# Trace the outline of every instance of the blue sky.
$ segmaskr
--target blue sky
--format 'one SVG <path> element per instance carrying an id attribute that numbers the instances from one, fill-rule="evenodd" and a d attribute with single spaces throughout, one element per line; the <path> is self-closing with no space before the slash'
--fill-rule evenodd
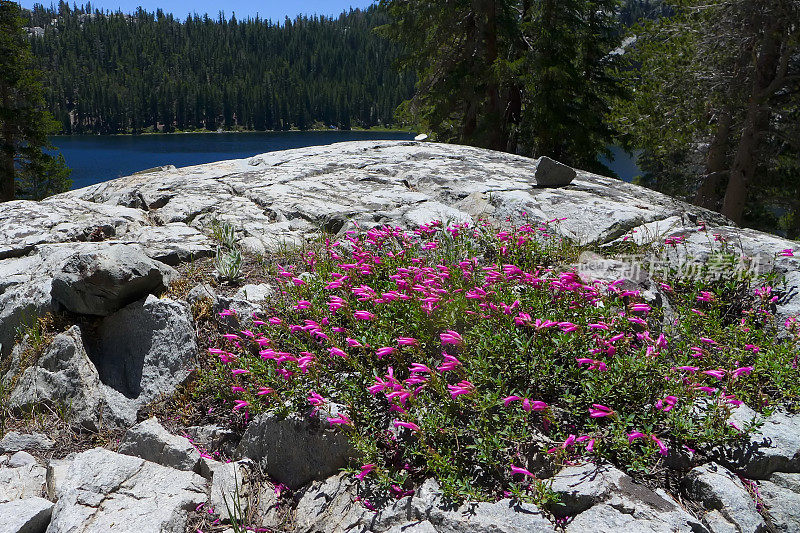
<path id="1" fill-rule="evenodd" d="M 284 1 L 266 0 L 261 1 L 251 0 L 229 0 L 221 2 L 217 0 L 98 0 L 90 2 L 98 9 L 114 11 L 133 12 L 139 5 L 149 11 L 155 11 L 158 7 L 183 19 L 189 12 L 207 13 L 214 18 L 221 9 L 229 17 L 233 11 L 239 19 L 258 14 L 261 18 L 282 21 L 286 15 L 292 18 L 300 14 L 313 14 L 336 15 L 352 7 L 364 8 L 372 4 L 373 0 L 288 0 Z M 51 0 L 21 0 L 21 6 L 28 8 L 39 2 L 49 7 Z M 84 4 L 86 0 L 66 0 L 70 3 Z M 58 0 L 53 0 L 54 4 L 58 5 Z"/>

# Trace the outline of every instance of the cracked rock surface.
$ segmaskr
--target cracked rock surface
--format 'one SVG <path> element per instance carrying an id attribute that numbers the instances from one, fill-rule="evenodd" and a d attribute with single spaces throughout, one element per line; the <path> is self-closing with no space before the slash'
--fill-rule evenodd
<path id="1" fill-rule="evenodd" d="M 167 533 L 183 533 L 186 526 L 187 512 L 206 501 L 205 480 L 196 474 L 166 467 L 131 456 L 118 454 L 99 447 L 76 455 L 51 465 L 48 470 L 48 496 L 57 502 L 52 511 L 52 520 L 47 530 L 48 533 L 106 533 L 111 531 L 137 533 L 156 531 Z"/>
<path id="2" fill-rule="evenodd" d="M 172 393 L 189 375 L 188 367 L 198 348 L 195 327 L 187 302 L 156 297 L 175 275 L 172 266 L 214 253 L 212 224 L 232 223 L 238 241 L 247 252 L 262 254 L 284 243 L 297 243 L 322 231 L 336 235 L 352 228 L 385 225 L 411 227 L 432 222 L 515 221 L 551 222 L 553 232 L 583 243 L 610 246 L 628 239 L 644 244 L 675 236 L 681 244 L 668 249 L 670 263 L 708 258 L 709 241 L 726 242 L 738 253 L 758 260 L 760 268 L 773 268 L 787 278 L 776 303 L 779 318 L 800 314 L 800 244 L 735 226 L 722 216 L 641 187 L 578 170 L 545 159 L 537 160 L 465 146 L 399 141 L 363 141 L 274 152 L 250 158 L 177 169 L 170 166 L 72 191 L 39 202 L 17 201 L 0 204 L 0 359 L 18 371 L 11 399 L 20 408 L 42 401 L 67 402 L 81 426 L 130 428 L 148 403 Z M 534 506 L 505 500 L 452 507 L 443 503 L 438 483 L 428 479 L 414 494 L 392 502 L 374 514 L 357 501 L 358 490 L 347 475 L 337 473 L 354 453 L 346 440 L 305 420 L 279 419 L 266 413 L 252 422 L 238 447 L 238 456 L 250 456 L 255 463 L 220 463 L 201 456 L 185 438 L 171 435 L 153 419 L 131 428 L 118 453 L 98 448 L 40 465 L 32 455 L 0 456 L 0 533 L 6 509 L 38 509 L 35 520 L 50 521 L 47 533 L 185 531 L 188 512 L 203 502 L 221 511 L 225 501 L 255 468 L 298 491 L 294 505 L 276 499 L 272 484 L 247 486 L 249 496 L 266 492 L 256 508 L 268 527 L 310 532 L 356 531 L 437 533 L 471 531 L 482 533 L 555 532 L 557 526 Z M 608 466 L 572 465 L 554 475 L 553 490 L 562 496 L 555 516 L 570 518 L 557 531 L 588 532 L 762 531 L 764 524 L 781 532 L 800 531 L 800 416 L 776 411 L 752 437 L 719 449 L 717 462 L 759 484 L 764 521 L 740 481 L 719 465 L 698 466 L 686 490 L 705 503 L 707 512 L 696 518 L 667 493 L 637 485 L 624 473 Z M 22 368 L 28 346 L 17 338 L 17 330 L 49 311 L 80 318 L 45 349 L 34 368 Z M 200 284 L 185 299 L 209 299 L 213 312 L 235 307 L 243 317 L 260 308 L 275 290 L 265 284 L 247 286 L 226 297 Z M 198 444 L 235 454 L 237 437 L 215 427 L 198 427 L 191 432 Z M 43 437 L 8 434 L 0 443 L 0 453 L 40 452 L 54 445 Z M 666 299 L 649 277 L 630 275 L 628 282 L 669 315 Z M 616 280 L 625 265 L 588 257 L 585 273 Z M 752 417 L 741 408 L 735 423 L 747 424 Z M 777 257 L 777 250 L 793 249 L 796 257 Z"/>

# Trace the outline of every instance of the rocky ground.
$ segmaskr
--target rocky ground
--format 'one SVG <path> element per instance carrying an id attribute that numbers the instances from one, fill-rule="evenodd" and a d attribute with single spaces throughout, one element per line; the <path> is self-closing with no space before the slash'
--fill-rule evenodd
<path id="1" fill-rule="evenodd" d="M 210 301 L 213 311 L 232 308 L 246 314 L 258 310 L 273 290 L 260 279 L 248 280 L 249 285 L 225 289 L 197 285 L 196 266 L 215 253 L 214 228 L 227 221 L 237 229 L 236 237 L 250 258 L 266 257 L 277 247 L 296 244 L 321 231 L 336 234 L 351 228 L 390 224 L 409 228 L 435 220 L 467 222 L 482 218 L 498 223 L 523 216 L 542 221 L 561 219 L 559 230 L 565 237 L 600 248 L 622 242 L 679 239 L 672 262 L 705 258 L 711 233 L 786 277 L 786 292 L 776 304 L 779 319 L 800 314 L 800 257 L 776 257 L 775 250 L 800 250 L 798 243 L 732 225 L 719 215 L 630 184 L 541 161 L 467 147 L 411 142 L 355 142 L 260 155 L 254 158 L 129 176 L 36 202 L 18 201 L 0 204 L 0 357 L 3 364 L 4 434 L 0 446 L 0 532 L 146 532 L 223 531 L 229 518 L 243 512 L 265 529 L 303 531 L 447 532 L 452 531 L 708 531 L 717 532 L 800 531 L 800 416 L 777 410 L 744 442 L 720 449 L 713 463 L 683 465 L 676 491 L 651 490 L 610 465 L 569 465 L 552 477 L 552 488 L 561 498 L 552 514 L 508 500 L 451 507 L 443 502 L 436 480 L 430 479 L 417 491 L 373 513 L 358 502 L 354 481 L 338 471 L 351 456 L 345 439 L 306 420 L 256 418 L 243 433 L 216 426 L 179 427 L 165 410 L 153 409 L 191 380 L 199 346 L 196 302 Z M 749 421 L 758 415 L 743 405 L 731 421 Z M 280 498 L 284 485 L 293 491 L 292 499 Z M 45 328 L 37 318 L 56 316 Z M 47 425 L 51 418 L 68 421 Z"/>

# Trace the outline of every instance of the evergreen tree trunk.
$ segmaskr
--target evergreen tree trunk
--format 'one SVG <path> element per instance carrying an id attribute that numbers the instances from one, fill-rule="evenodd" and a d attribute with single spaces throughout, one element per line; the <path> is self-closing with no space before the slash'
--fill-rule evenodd
<path id="1" fill-rule="evenodd" d="M 722 210 L 723 214 L 738 224 L 741 223 L 748 196 L 748 189 L 758 166 L 758 154 L 762 139 L 769 126 L 771 111 L 765 102 L 781 84 L 790 52 L 786 50 L 781 58 L 782 36 L 779 27 L 779 21 L 773 19 L 767 29 L 756 62 L 756 70 L 743 128 L 731 168 Z"/>
<path id="2" fill-rule="evenodd" d="M 462 142 L 469 143 L 473 137 L 477 129 L 477 124 L 478 108 L 477 97 L 472 90 L 469 95 L 462 95 L 466 100 L 464 114 L 462 121 Z M 467 32 L 466 49 L 472 51 L 476 51 L 477 31 L 474 10 L 466 20 Z"/>
<path id="3" fill-rule="evenodd" d="M 694 199 L 695 205 L 714 210 L 718 209 L 719 196 L 717 190 L 723 176 L 727 171 L 727 150 L 732 122 L 732 114 L 726 109 L 719 117 L 715 134 L 710 145 L 706 161 L 705 175 Z"/>
<path id="4" fill-rule="evenodd" d="M 490 67 L 490 75 L 486 88 L 488 104 L 487 122 L 488 130 L 487 147 L 494 150 L 502 150 L 505 145 L 504 126 L 501 122 L 501 112 L 499 88 L 495 75 L 491 68 L 495 63 L 498 57 L 497 30 L 497 9 L 496 0 L 485 0 L 486 18 L 485 39 L 486 53 L 485 64 Z"/>
<path id="5" fill-rule="evenodd" d="M 12 123 L 6 122 L 2 127 L 2 134 L 0 137 L 0 202 L 10 201 L 14 199 L 15 195 L 15 167 L 14 162 L 15 148 Z M 4 90 L 2 97 L 3 108 L 9 108 L 11 103 L 6 90 Z"/>

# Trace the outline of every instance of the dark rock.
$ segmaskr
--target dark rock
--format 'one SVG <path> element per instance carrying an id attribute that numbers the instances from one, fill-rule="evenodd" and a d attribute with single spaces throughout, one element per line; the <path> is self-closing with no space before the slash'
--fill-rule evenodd
<path id="1" fill-rule="evenodd" d="M 177 386 L 188 377 L 198 349 L 193 320 L 186 304 L 167 299 L 159 299 L 151 295 L 145 300 L 134 303 L 103 319 L 97 331 L 96 342 L 87 346 L 90 357 L 97 367 L 101 381 L 106 385 L 106 401 L 109 408 L 109 418 L 119 425 L 129 425 L 136 422 L 136 414 L 141 407 L 164 396 L 172 394 Z"/>
<path id="2" fill-rule="evenodd" d="M 536 169 L 533 176 L 535 183 L 538 187 L 546 187 L 550 188 L 563 187 L 569 185 L 576 177 L 576 171 L 570 167 L 545 156 L 538 158 L 536 165 Z"/>
<path id="3" fill-rule="evenodd" d="M 800 415 L 792 415 L 778 410 L 767 418 L 762 417 L 743 404 L 735 410 L 730 421 L 742 430 L 746 430 L 753 421 L 762 421 L 763 425 L 739 441 L 713 450 L 712 455 L 715 460 L 750 479 L 767 479 L 775 472 L 783 472 L 796 473 L 800 472 Z"/>

